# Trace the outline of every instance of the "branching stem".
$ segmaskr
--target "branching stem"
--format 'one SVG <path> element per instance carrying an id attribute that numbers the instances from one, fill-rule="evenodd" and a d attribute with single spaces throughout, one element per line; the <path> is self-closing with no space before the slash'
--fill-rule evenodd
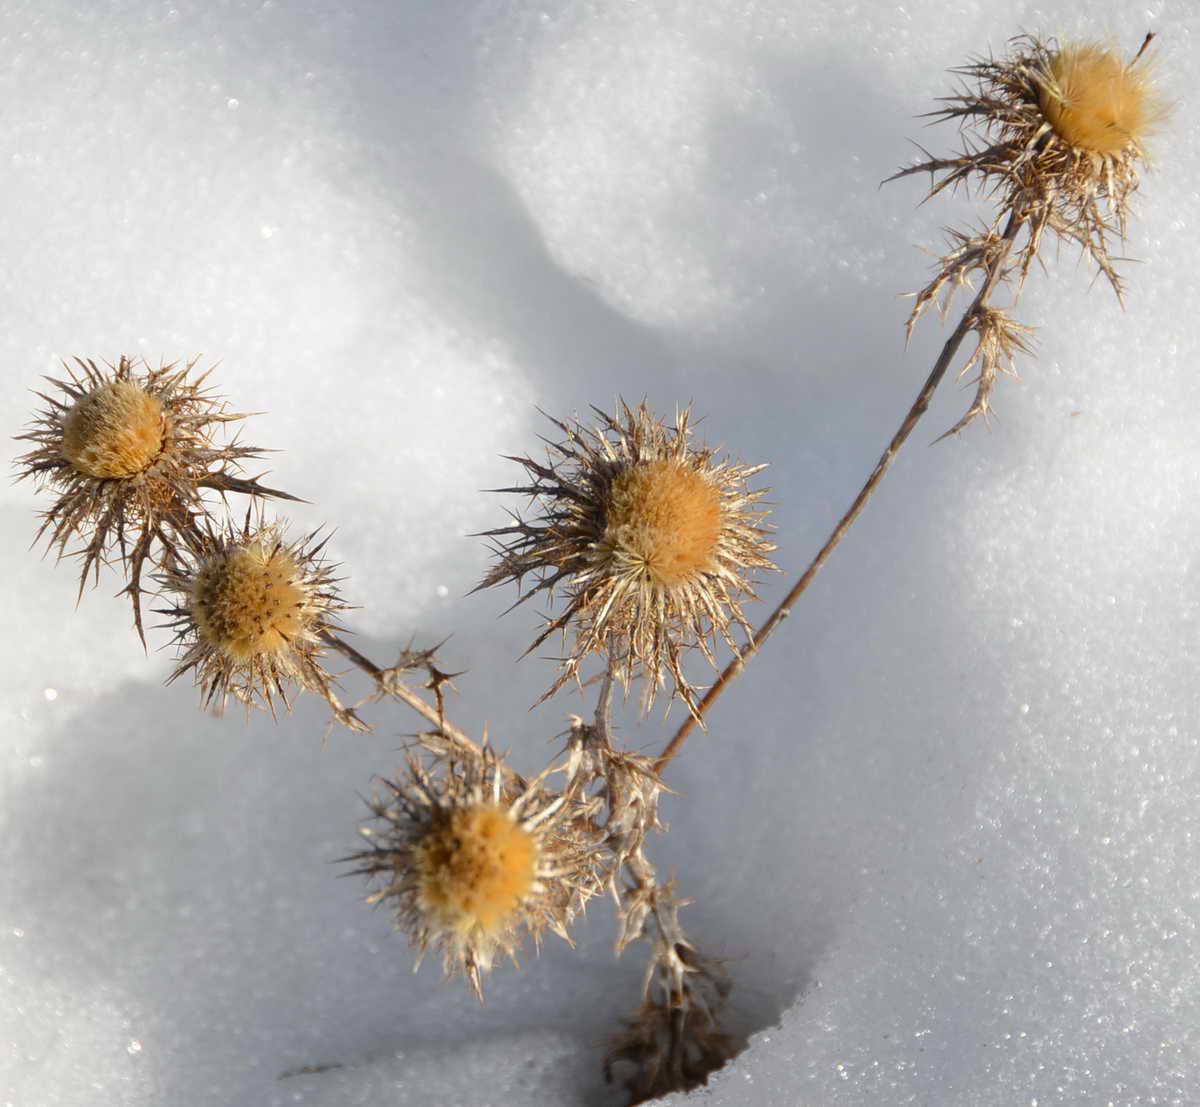
<path id="1" fill-rule="evenodd" d="M 385 668 L 378 665 L 336 634 L 327 630 L 321 633 L 321 640 L 369 676 L 375 683 L 380 695 L 389 695 L 401 700 L 439 730 L 442 734 L 464 750 L 477 756 L 482 754 L 482 747 L 446 718 L 439 704 L 431 703 L 403 681 L 399 675 L 404 670 L 399 667 Z"/>

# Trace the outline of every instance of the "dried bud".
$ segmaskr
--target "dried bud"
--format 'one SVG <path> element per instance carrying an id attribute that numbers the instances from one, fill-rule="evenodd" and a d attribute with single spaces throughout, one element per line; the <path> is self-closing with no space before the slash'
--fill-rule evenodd
<path id="1" fill-rule="evenodd" d="M 294 498 L 235 475 L 239 460 L 259 456 L 263 451 L 234 444 L 216 445 L 212 437 L 219 426 L 245 417 L 231 412 L 203 386 L 206 374 L 193 375 L 196 362 L 152 368 L 123 356 L 115 368 L 77 359 L 74 368 L 64 363 L 69 379 L 49 381 L 58 392 L 40 395 L 47 405 L 21 439 L 35 442 L 37 448 L 17 459 L 18 479 L 31 477 L 57 492 L 56 502 L 43 512 L 39 538 L 44 534 L 60 558 L 74 552 L 83 556 L 79 591 L 115 550 L 127 565 L 136 628 L 141 636 L 141 576 L 146 563 L 162 564 L 176 551 L 179 537 L 195 529 L 197 519 L 207 515 L 202 490 L 239 491 L 254 495 Z M 75 538 L 83 544 L 76 552 L 67 548 Z"/>
<path id="2" fill-rule="evenodd" d="M 746 481 L 762 469 L 714 459 L 714 451 L 690 445 L 689 414 L 684 411 L 673 428 L 654 418 L 644 404 L 633 410 L 622 402 L 617 419 L 598 411 L 599 427 L 553 421 L 567 438 L 552 446 L 547 466 L 526 458 L 516 458 L 533 480 L 530 485 L 502 490 L 537 497 L 540 512 L 536 518 L 492 531 L 498 562 L 479 587 L 535 576 L 536 582 L 518 598 L 520 603 L 541 591 L 564 596 L 565 611 L 548 622 L 529 649 L 534 649 L 556 632 L 573 632 L 574 643 L 548 696 L 577 675 L 582 660 L 593 652 L 609 658 L 625 688 L 640 674 L 644 679 L 643 705 L 648 707 L 667 672 L 673 678 L 674 692 L 695 712 L 694 689 L 682 671 L 683 651 L 697 646 L 714 665 L 713 647 L 718 636 L 737 652 L 731 629 L 734 623 L 750 631 L 740 606 L 742 598 L 752 595 L 750 571 L 772 567 L 760 491 L 749 491 Z"/>
<path id="3" fill-rule="evenodd" d="M 169 616 L 181 654 L 169 681 L 193 670 L 205 706 L 222 712 L 230 694 L 249 707 L 257 701 L 273 710 L 276 696 L 288 708 L 293 687 L 312 691 L 338 707 L 331 690 L 332 680 L 320 665 L 322 631 L 335 629 L 332 619 L 345 606 L 337 592 L 333 567 L 319 559 L 325 540 L 318 542 L 316 533 L 290 545 L 282 539 L 279 524 L 265 526 L 248 518 L 243 528 L 207 532 L 188 561 L 174 566 L 158 578 L 175 603 L 160 612 Z"/>
<path id="4" fill-rule="evenodd" d="M 426 736 L 426 743 L 441 752 L 430 768 L 410 754 L 407 775 L 396 781 L 381 781 L 391 795 L 369 804 L 380 829 L 362 828 L 371 848 L 344 858 L 380 887 L 367 901 L 392 905 L 398 928 L 406 930 L 420 960 L 430 948 L 442 949 L 446 974 L 463 973 L 482 1001 L 482 977 L 490 971 L 498 952 L 513 958 L 526 931 L 538 945 L 542 929 L 549 928 L 569 942 L 567 928 L 583 903 L 599 889 L 595 870 L 602 848 L 589 830 L 588 809 L 571 793 L 553 793 L 544 784 L 552 768 L 528 783 L 507 768 L 487 745 L 479 755 L 438 744 L 437 736 Z"/>

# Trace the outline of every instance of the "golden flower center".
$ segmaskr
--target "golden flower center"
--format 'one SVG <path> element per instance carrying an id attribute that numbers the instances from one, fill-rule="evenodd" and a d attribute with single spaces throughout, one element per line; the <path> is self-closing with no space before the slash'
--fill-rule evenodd
<path id="1" fill-rule="evenodd" d="M 260 539 L 206 563 L 198 570 L 191 594 L 191 615 L 202 639 L 234 659 L 241 661 L 265 654 L 282 652 L 304 628 L 304 606 L 307 595 L 300 568 L 293 555 L 273 542 Z"/>
<path id="2" fill-rule="evenodd" d="M 638 462 L 613 479 L 606 505 L 605 544 L 639 563 L 656 583 L 668 589 L 711 567 L 722 530 L 721 491 L 691 467 L 674 459 Z"/>
<path id="3" fill-rule="evenodd" d="M 516 823 L 502 806 L 478 805 L 453 810 L 447 819 L 434 826 L 416 848 L 414 860 L 417 873 L 420 903 L 440 924 L 464 934 L 476 929 L 490 935 L 499 931 L 535 885 L 539 848 L 535 836 Z"/>
<path id="4" fill-rule="evenodd" d="M 1111 52 L 1097 45 L 1066 46 L 1048 62 L 1048 80 L 1039 93 L 1040 106 L 1045 117 L 1060 137 L 1073 146 L 1104 156 L 1116 156 L 1132 143 L 1144 137 L 1153 113 L 1148 79 L 1144 72 L 1127 65 Z"/>
<path id="5" fill-rule="evenodd" d="M 159 399 L 130 380 L 112 380 L 79 399 L 64 419 L 61 455 L 79 472 L 92 477 L 109 479 L 130 477 L 144 471 L 157 456 L 163 444 L 163 411 Z"/>

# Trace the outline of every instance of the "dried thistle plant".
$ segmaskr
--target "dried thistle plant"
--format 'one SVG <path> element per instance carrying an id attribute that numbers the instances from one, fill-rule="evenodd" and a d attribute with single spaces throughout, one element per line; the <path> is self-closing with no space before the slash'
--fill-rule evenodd
<path id="1" fill-rule="evenodd" d="M 347 608 L 337 589 L 336 567 L 321 558 L 326 541 L 316 532 L 292 543 L 284 539 L 281 523 L 266 524 L 248 514 L 242 527 L 208 528 L 158 579 L 171 606 L 157 610 L 168 617 L 180 655 L 168 683 L 191 671 L 201 692 L 202 706 L 222 713 L 230 695 L 247 706 L 264 705 L 274 716 L 276 699 L 289 709 L 296 688 L 320 695 L 337 710 L 342 709 L 333 691 L 333 680 L 321 664 L 323 636 L 336 629 L 335 616 Z"/>
<path id="2" fill-rule="evenodd" d="M 787 615 L 873 494 L 969 335 L 976 343 L 961 372 L 977 372 L 975 402 L 948 435 L 988 412 L 995 379 L 1029 349 L 1029 330 L 989 301 L 1000 286 L 1018 296 L 1047 236 L 1077 245 L 1122 297 L 1111 248 L 1123 238 L 1148 134 L 1164 112 L 1150 79 L 1145 43 L 1128 64 L 1102 46 L 1025 37 L 1005 59 L 981 59 L 956 72 L 974 82 L 946 100 L 936 117 L 965 125 L 964 149 L 900 171 L 932 175 L 929 196 L 977 184 L 993 204 L 978 230 L 950 230 L 950 247 L 916 301 L 906 331 L 934 304 L 945 314 L 958 289 L 975 293 L 904 421 L 829 539 L 764 625 L 753 633 L 741 608 L 757 571 L 773 568 L 761 492 L 748 486 L 759 471 L 692 444 L 689 411 L 670 426 L 642 405 L 597 413 L 597 423 L 552 420 L 564 438 L 549 443 L 546 463 L 518 456 L 529 483 L 503 490 L 533 497 L 535 514 L 490 532 L 497 561 L 478 587 L 517 583 L 517 605 L 540 594 L 562 607 L 542 625 L 528 653 L 558 632 L 567 652 L 546 698 L 574 679 L 589 658 L 603 666 L 594 720 L 573 717 L 565 758 L 527 780 L 446 718 L 445 691 L 452 679 L 431 650 L 405 650 L 395 665 L 380 667 L 343 640 L 335 620 L 345 608 L 317 533 L 292 543 L 254 507 L 241 527 L 211 517 L 204 491 L 293 498 L 238 476 L 238 462 L 263 451 L 212 441 L 215 427 L 236 420 L 187 367 L 148 368 L 123 357 L 116 368 L 78 360 L 25 437 L 37 447 L 18 461 L 22 475 L 50 484 L 59 498 L 42 516 L 50 548 L 83 557 L 80 589 L 103 561 L 120 560 L 141 635 L 142 568 L 156 565 L 180 656 L 171 680 L 192 672 L 205 706 L 221 711 L 229 697 L 273 710 L 299 689 L 322 696 L 345 725 L 365 730 L 354 709 L 340 705 L 323 654 L 333 648 L 372 678 L 375 696 L 399 698 L 432 726 L 409 755 L 405 771 L 368 804 L 375 825 L 361 829 L 368 845 L 343 860 L 372 885 L 369 901 L 389 907 L 419 955 L 439 951 L 447 975 L 465 975 L 479 999 L 494 963 L 550 929 L 570 942 L 569 927 L 589 899 L 606 889 L 617 903 L 617 953 L 644 940 L 651 946 L 639 1011 L 609 1051 L 606 1072 L 622 1067 L 634 1103 L 700 1085 L 739 1048 L 719 1022 L 731 983 L 719 963 L 701 954 L 682 929 L 674 881 L 660 881 L 647 849 L 649 835 L 665 829 L 658 816 L 663 771 L 714 701 Z M 610 721 L 613 687 L 641 681 L 644 710 L 668 679 L 690 714 L 657 759 L 617 748 Z M 735 656 L 701 701 L 684 671 L 686 651 L 697 649 L 714 666 L 721 641 Z"/>
<path id="3" fill-rule="evenodd" d="M 531 652 L 558 631 L 570 649 L 545 699 L 578 676 L 581 663 L 593 653 L 611 660 L 626 692 L 634 678 L 643 678 L 643 708 L 648 708 L 669 673 L 676 694 L 695 712 L 695 690 L 683 671 L 683 653 L 696 647 L 715 666 L 714 646 L 719 637 L 737 655 L 733 626 L 751 631 L 741 608 L 742 598 L 753 597 L 751 573 L 772 567 L 760 491 L 750 491 L 747 481 L 765 466 L 746 467 L 690 442 L 689 412 L 682 412 L 673 427 L 653 416 L 644 403 L 633 409 L 621 400 L 616 417 L 598 410 L 596 427 L 552 419 L 565 440 L 548 444 L 547 464 L 517 456 L 531 479 L 527 485 L 498 490 L 528 495 L 537 501 L 538 515 L 492 531 L 497 561 L 478 587 L 535 579 L 517 600 L 518 604 L 542 592 L 563 599 L 564 610 L 548 621 L 529 648 Z"/>
<path id="4" fill-rule="evenodd" d="M 126 591 L 133 605 L 135 627 L 144 644 L 141 605 L 143 571 L 147 564 L 162 564 L 177 552 L 179 536 L 195 529 L 195 519 L 208 515 L 203 491 L 240 492 L 260 497 L 296 498 L 237 475 L 239 461 L 261 456 L 262 449 L 213 441 L 217 428 L 247 416 L 227 411 L 225 403 L 204 386 L 208 372 L 195 374 L 196 361 L 151 368 L 144 362 L 122 356 L 115 367 L 77 358 L 73 367 L 65 362 L 66 379 L 47 378 L 56 391 L 38 394 L 46 405 L 20 439 L 36 443 L 35 449 L 17 459 L 18 479 L 32 478 L 58 495 L 54 503 L 42 513 L 38 539 L 46 535 L 49 549 L 82 559 L 79 587 L 81 596 L 90 574 L 98 580 L 100 565 L 116 554 L 129 570 Z"/>
<path id="5" fill-rule="evenodd" d="M 367 900 L 392 906 L 397 927 L 407 932 L 418 953 L 417 966 L 429 948 L 442 950 L 446 975 L 464 974 L 482 1002 L 482 978 L 490 972 L 498 953 L 516 960 L 521 939 L 527 934 L 539 948 L 541 932 L 548 928 L 570 943 L 569 924 L 598 888 L 599 845 L 591 834 L 590 807 L 571 786 L 559 793 L 547 788 L 547 778 L 560 769 L 552 766 L 528 782 L 509 769 L 488 745 L 473 753 L 438 734 L 426 734 L 420 741 L 433 756 L 430 765 L 410 753 L 405 777 L 381 781 L 389 794 L 368 804 L 380 828 L 362 828 L 370 847 L 343 859 L 379 887 Z"/>
<path id="6" fill-rule="evenodd" d="M 1139 169 L 1146 159 L 1146 141 L 1168 111 L 1154 87 L 1148 35 L 1129 63 L 1098 43 L 1058 42 L 1025 35 L 1015 40 L 1009 57 L 979 59 L 954 71 L 971 82 L 943 101 L 947 106 L 933 114 L 935 121 L 958 121 L 966 131 L 962 153 L 946 158 L 932 157 L 898 172 L 890 180 L 925 172 L 933 179 L 925 199 L 974 183 L 996 203 L 988 219 L 975 231 L 949 230 L 951 249 L 940 259 L 932 280 L 918 294 L 906 327 L 909 335 L 921 315 L 936 303 L 944 317 L 954 294 L 980 273 L 984 288 L 964 317 L 965 333 L 975 333 L 978 347 L 959 375 L 977 369 L 975 401 L 947 434 L 956 434 L 990 409 L 990 395 L 998 373 L 1010 367 L 1014 352 L 1028 352 L 1027 329 L 987 303 L 994 288 L 1009 281 L 1018 294 L 1049 233 L 1080 248 L 1123 301 L 1124 289 L 1111 252 L 1113 243 L 1125 239 L 1131 198 L 1140 183 Z"/>

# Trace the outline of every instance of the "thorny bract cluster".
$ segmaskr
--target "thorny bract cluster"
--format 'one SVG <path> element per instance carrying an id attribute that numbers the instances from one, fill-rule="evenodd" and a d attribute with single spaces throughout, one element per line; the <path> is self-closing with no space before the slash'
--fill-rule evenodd
<path id="1" fill-rule="evenodd" d="M 950 434 L 987 412 L 995 376 L 1028 348 L 1028 330 L 988 301 L 999 286 L 1021 290 L 1048 234 L 1079 247 L 1121 297 L 1111 246 L 1123 238 L 1147 135 L 1164 111 L 1149 78 L 1147 40 L 1129 63 L 1095 43 L 1055 43 L 1026 35 L 1006 58 L 976 60 L 958 72 L 969 81 L 936 115 L 964 127 L 961 153 L 927 159 L 896 174 L 930 173 L 929 195 L 975 183 L 992 205 L 979 230 L 950 230 L 950 249 L 917 299 L 907 329 L 934 303 L 945 313 L 955 291 L 981 281 L 906 418 L 829 540 L 767 621 L 755 632 L 744 614 L 756 573 L 774 568 L 761 491 L 750 484 L 764 466 L 745 466 L 693 441 L 688 410 L 669 425 L 642 404 L 595 412 L 595 423 L 553 418 L 560 440 L 547 440 L 545 461 L 516 456 L 527 482 L 501 491 L 526 496 L 532 507 L 489 533 L 496 561 L 478 587 L 516 583 L 519 604 L 536 596 L 552 606 L 529 650 L 557 637 L 565 651 L 545 700 L 569 682 L 598 689 L 592 718 L 573 716 L 561 755 L 532 779 L 519 775 L 486 739 L 475 741 L 446 716 L 445 691 L 456 675 L 442 669 L 435 649 L 404 651 L 394 666 L 378 666 L 348 643 L 336 621 L 347 610 L 319 533 L 289 540 L 283 523 L 264 514 L 268 500 L 296 498 L 244 475 L 242 465 L 265 451 L 220 438 L 222 430 L 246 416 L 229 412 L 194 364 L 149 366 L 124 357 L 112 366 L 77 359 L 41 398 L 46 405 L 23 437 L 35 445 L 16 465 L 53 496 L 38 533 L 58 556 L 80 559 L 80 589 L 108 563 L 124 574 L 137 632 L 143 636 L 142 601 L 149 589 L 162 597 L 179 659 L 170 680 L 191 673 L 205 707 L 220 712 L 229 698 L 275 711 L 301 689 L 325 699 L 338 723 L 362 731 L 361 704 L 343 706 L 325 661 L 334 651 L 372 678 L 373 696 L 399 699 L 429 724 L 414 740 L 401 773 L 380 780 L 361 848 L 342 860 L 372 885 L 368 901 L 388 907 L 418 953 L 439 952 L 447 974 L 465 976 L 478 997 L 494 964 L 550 930 L 570 942 L 570 926 L 589 900 L 606 894 L 617 904 L 617 952 L 645 939 L 650 952 L 639 1009 L 607 1053 L 606 1072 L 621 1067 L 634 1103 L 703 1083 L 739 1046 L 719 1021 L 731 981 L 721 965 L 696 950 L 679 923 L 680 898 L 672 881 L 661 881 L 647 851 L 648 836 L 664 829 L 658 815 L 663 771 L 708 707 L 784 618 L 870 498 L 968 335 L 977 342 L 962 371 L 978 370 L 975 401 Z M 627 694 L 639 682 L 644 711 L 662 691 L 684 703 L 689 716 L 657 760 L 618 747 L 610 724 L 614 684 Z M 733 656 L 703 699 L 685 660 L 695 650 L 715 668 L 721 646 Z M 251 500 L 241 523 L 229 514 L 231 493 Z"/>
<path id="2" fill-rule="evenodd" d="M 430 948 L 441 949 L 447 974 L 463 973 L 482 1000 L 482 979 L 491 969 L 497 952 L 515 959 L 522 935 L 529 934 L 537 945 L 546 927 L 570 942 L 568 927 L 585 902 L 600 890 L 598 863 L 601 850 L 593 825 L 594 806 L 586 797 L 577 774 L 568 775 L 560 791 L 547 786 L 549 777 L 565 773 L 565 766 L 552 766 L 528 783 L 507 766 L 488 745 L 478 752 L 462 750 L 438 732 L 420 737 L 418 747 L 433 756 L 425 760 L 410 752 L 404 776 L 381 782 L 387 793 L 369 804 L 378 826 L 362 829 L 370 847 L 347 858 L 378 887 L 367 902 L 388 902 L 421 956 Z M 432 775 L 430 762 L 441 771 Z"/>
<path id="3" fill-rule="evenodd" d="M 168 617 L 178 651 L 178 663 L 168 682 L 192 672 L 204 706 L 224 704 L 230 696 L 247 705 L 259 703 L 274 711 L 276 698 L 288 708 L 294 688 L 312 692 L 337 707 L 333 680 L 320 663 L 322 636 L 338 629 L 333 618 L 346 607 L 337 590 L 336 568 L 320 557 L 328 539 L 316 533 L 288 542 L 278 521 L 268 524 L 248 514 L 241 527 L 207 524 L 192 536 L 188 560 L 173 559 L 156 578 L 170 606 L 156 610 Z"/>

